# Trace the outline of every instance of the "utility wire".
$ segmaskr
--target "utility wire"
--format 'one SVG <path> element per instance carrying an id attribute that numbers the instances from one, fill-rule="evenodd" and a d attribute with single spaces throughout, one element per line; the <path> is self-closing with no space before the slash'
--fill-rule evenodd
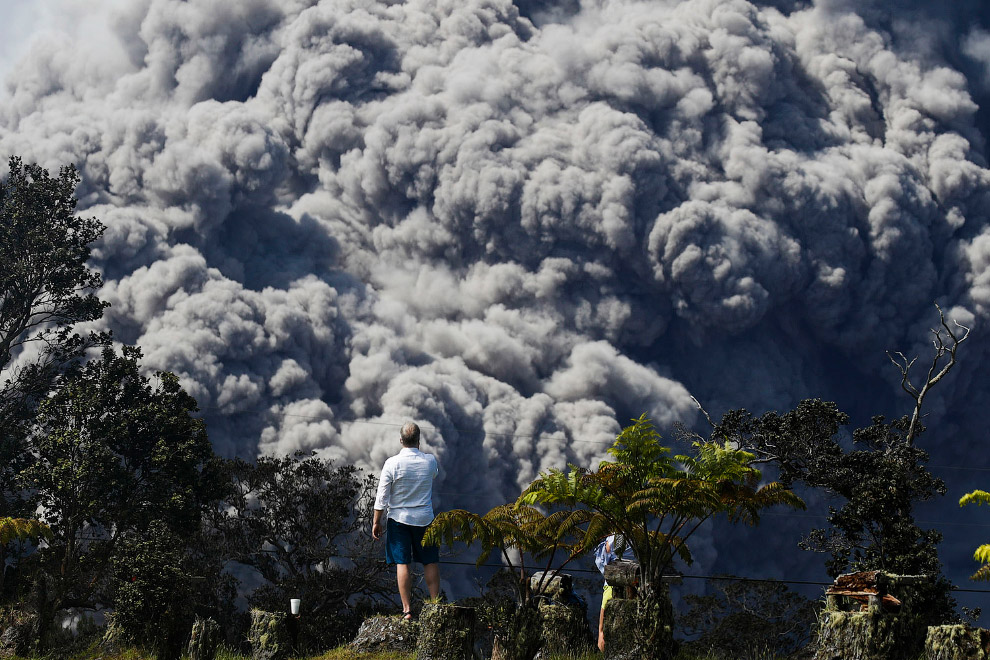
<path id="1" fill-rule="evenodd" d="M 323 421 L 338 421 L 343 424 L 362 424 L 400 428 L 404 424 L 388 422 L 367 420 L 328 420 L 326 416 L 307 415 L 279 412 L 278 416 L 308 419 Z M 484 430 L 470 430 L 451 426 L 447 428 L 463 435 L 478 435 L 519 439 L 539 440 L 544 434 L 519 434 L 495 432 Z M 955 466 L 949 465 L 927 465 L 931 468 L 990 472 L 990 467 Z M 571 438 L 570 443 L 600 444 L 606 440 L 586 440 Z M 251 410 L 241 410 L 234 413 L 267 413 L 272 411 L 263 409 L 255 409 Z M 421 429 L 442 433 L 443 429 L 433 426 L 421 425 Z M 203 406 L 199 410 L 210 410 L 223 411 L 223 408 L 216 406 Z M 607 442 L 612 443 L 614 439 L 608 439 Z"/>

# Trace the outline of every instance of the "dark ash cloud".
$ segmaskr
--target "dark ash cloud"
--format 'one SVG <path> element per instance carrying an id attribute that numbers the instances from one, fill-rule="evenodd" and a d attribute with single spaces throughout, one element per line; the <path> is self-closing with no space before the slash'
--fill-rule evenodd
<path id="1" fill-rule="evenodd" d="M 718 412 L 730 407 L 787 408 L 808 395 L 832 398 L 858 416 L 907 411 L 884 350 L 926 355 L 935 299 L 958 321 L 985 328 L 990 317 L 990 229 L 983 107 L 990 63 L 990 26 L 981 3 L 892 3 L 586 0 L 567 4 L 500 0 L 146 1 L 98 7 L 100 31 L 66 29 L 59 40 L 38 41 L 8 74 L 0 111 L 0 148 L 51 167 L 75 162 L 84 174 L 80 206 L 109 225 L 94 262 L 105 274 L 106 326 L 145 349 L 147 367 L 174 370 L 203 406 L 218 451 L 249 456 L 311 448 L 374 470 L 395 447 L 396 425 L 411 417 L 430 426 L 423 443 L 442 460 L 441 506 L 470 499 L 479 510 L 510 498 L 543 468 L 598 460 L 623 421 L 647 410 L 663 428 L 696 421 L 692 394 Z M 976 334 L 953 378 L 935 392 L 926 442 L 935 456 L 956 456 L 940 426 L 974 452 L 987 428 L 988 386 L 978 375 L 988 342 Z M 718 563 L 714 536 L 704 562 Z"/>

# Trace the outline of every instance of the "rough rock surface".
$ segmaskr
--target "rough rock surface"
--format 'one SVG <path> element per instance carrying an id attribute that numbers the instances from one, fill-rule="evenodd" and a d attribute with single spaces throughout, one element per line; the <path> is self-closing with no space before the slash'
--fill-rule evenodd
<path id="1" fill-rule="evenodd" d="M 605 639 L 604 660 L 636 660 L 639 656 L 639 649 L 636 643 L 634 633 L 637 616 L 637 602 L 632 599 L 621 599 L 613 598 L 606 603 L 604 625 L 604 635 Z"/>
<path id="2" fill-rule="evenodd" d="M 539 609 L 542 625 L 541 646 L 546 655 L 559 655 L 582 656 L 593 650 L 594 642 L 586 617 L 586 607 L 551 604 L 540 604 Z"/>
<path id="3" fill-rule="evenodd" d="M 819 646 L 815 660 L 889 660 L 893 658 L 915 658 L 920 655 L 924 641 L 925 629 L 909 614 L 896 616 L 878 612 L 853 612 L 831 611 L 823 616 L 819 634 Z"/>
<path id="4" fill-rule="evenodd" d="M 214 660 L 222 640 L 222 634 L 219 624 L 211 618 L 203 619 L 197 617 L 193 624 L 187 651 L 190 660 Z"/>
<path id="5" fill-rule="evenodd" d="M 286 622 L 286 617 L 284 613 L 269 612 L 255 609 L 251 611 L 251 625 L 249 631 L 249 639 L 252 650 L 252 660 L 285 660 L 290 656 L 291 648 L 291 640 Z"/>
<path id="6" fill-rule="evenodd" d="M 367 619 L 363 622 L 356 636 L 350 645 L 356 651 L 368 653 L 395 652 L 414 652 L 417 648 L 417 642 L 420 632 L 420 624 L 415 621 L 407 621 L 399 617 L 375 616 Z"/>
<path id="7" fill-rule="evenodd" d="M 32 614 L 19 618 L 5 628 L 0 635 L 0 658 L 8 658 L 14 656 L 28 656 L 36 636 L 37 625 L 36 619 Z"/>
<path id="8" fill-rule="evenodd" d="M 928 632 L 925 644 L 926 660 L 985 660 L 990 659 L 990 630 L 960 624 L 956 625 L 930 626 Z"/>
<path id="9" fill-rule="evenodd" d="M 424 606 L 420 615 L 420 635 L 418 641 L 417 660 L 469 660 L 473 659 L 475 617 L 474 608 L 445 604 L 433 604 L 429 603 Z"/>
<path id="10" fill-rule="evenodd" d="M 533 574 L 530 580 L 530 589 L 533 595 L 541 595 L 553 599 L 559 599 L 573 593 L 573 579 L 571 575 L 567 574 L 558 574 L 552 578 L 548 576 L 547 572 L 540 571 Z"/>
<path id="11" fill-rule="evenodd" d="M 626 560 L 617 560 L 605 566 L 604 576 L 607 583 L 615 587 L 635 587 L 639 585 L 640 579 L 640 567 L 638 562 Z"/>

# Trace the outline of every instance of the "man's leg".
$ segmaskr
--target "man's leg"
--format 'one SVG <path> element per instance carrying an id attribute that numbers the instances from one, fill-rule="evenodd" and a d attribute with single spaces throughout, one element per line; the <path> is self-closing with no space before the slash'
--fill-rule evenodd
<path id="1" fill-rule="evenodd" d="M 424 577 L 430 593 L 431 598 L 435 599 L 438 597 L 440 588 L 439 567 L 439 563 L 432 563 L 424 565 Z"/>
<path id="2" fill-rule="evenodd" d="M 604 652 L 605 641 L 604 640 L 604 619 L 605 611 L 603 606 L 600 612 L 600 616 L 598 632 L 598 647 L 599 651 Z"/>
<path id="3" fill-rule="evenodd" d="M 409 564 L 396 564 L 396 571 L 398 587 L 404 613 L 411 612 L 412 575 Z"/>

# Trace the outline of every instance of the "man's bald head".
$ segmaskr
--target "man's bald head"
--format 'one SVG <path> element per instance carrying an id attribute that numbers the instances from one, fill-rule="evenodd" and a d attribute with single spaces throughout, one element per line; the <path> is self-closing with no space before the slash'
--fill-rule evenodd
<path id="1" fill-rule="evenodd" d="M 408 422 L 402 426 L 400 433 L 400 438 L 401 444 L 405 447 L 418 447 L 420 440 L 420 430 L 417 424 L 410 422 Z"/>

